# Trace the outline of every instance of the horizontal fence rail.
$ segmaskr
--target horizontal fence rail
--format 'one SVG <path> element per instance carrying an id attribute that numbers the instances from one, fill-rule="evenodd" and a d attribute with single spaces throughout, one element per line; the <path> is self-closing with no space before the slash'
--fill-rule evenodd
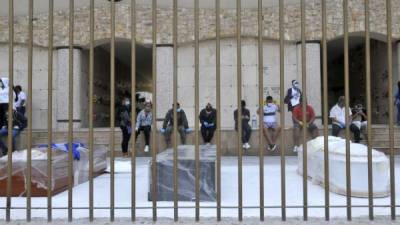
<path id="1" fill-rule="evenodd" d="M 18 94 L 14 90 L 16 85 L 15 36 L 17 21 L 14 14 L 20 9 L 13 0 L 8 0 L 8 13 L 3 19 L 9 21 L 3 32 L 8 32 L 8 88 L 6 110 L 0 102 L 0 113 L 4 113 L 7 140 L 6 157 L 4 205 L 0 209 L 6 221 L 12 221 L 13 210 L 26 210 L 26 220 L 31 221 L 37 210 L 46 210 L 48 222 L 54 220 L 55 210 L 65 210 L 68 221 L 73 222 L 75 210 L 85 210 L 90 221 L 95 221 L 95 210 L 107 210 L 110 221 L 114 221 L 121 210 L 128 210 L 131 221 L 143 216 L 142 211 L 151 211 L 152 221 L 158 221 L 159 212 L 168 211 L 176 222 L 190 211 L 196 222 L 204 216 L 214 215 L 217 221 L 223 220 L 224 212 L 233 209 L 239 221 L 243 221 L 250 210 L 256 210 L 261 222 L 271 212 L 279 211 L 280 218 L 285 222 L 290 211 L 299 210 L 304 221 L 309 220 L 312 210 L 322 210 L 325 220 L 330 220 L 333 210 L 342 209 L 347 220 L 355 218 L 355 209 L 366 208 L 370 220 L 374 220 L 380 208 L 388 209 L 387 217 L 396 220 L 396 208 L 400 206 L 396 200 L 396 164 L 394 100 L 399 99 L 393 87 L 399 72 L 394 66 L 394 41 L 395 20 L 392 10 L 392 0 L 385 0 L 386 21 L 381 21 L 386 27 L 386 75 L 388 121 L 383 130 L 388 132 L 386 151 L 388 159 L 389 202 L 377 200 L 374 195 L 374 180 L 379 176 L 374 174 L 373 123 L 373 58 L 371 22 L 373 6 L 369 0 L 363 1 L 364 29 L 362 36 L 363 60 L 362 74 L 366 87 L 362 90 L 366 105 L 366 154 L 368 191 L 365 203 L 354 201 L 355 176 L 351 157 L 352 135 L 351 87 L 352 77 L 351 33 L 349 29 L 351 14 L 348 0 L 343 0 L 341 7 L 333 10 L 341 11 L 343 17 L 340 26 L 343 36 L 336 42 L 343 52 L 343 103 L 345 142 L 343 181 L 346 187 L 341 196 L 342 202 L 334 205 L 332 190 L 336 188 L 331 182 L 335 157 L 329 154 L 336 147 L 330 143 L 329 123 L 331 119 L 329 90 L 330 80 L 328 38 L 331 31 L 329 26 L 329 1 L 319 1 L 320 40 L 309 40 L 308 1 L 301 0 L 296 4 L 299 22 L 292 20 L 286 7 L 291 2 L 282 0 L 273 4 L 274 13 L 269 12 L 270 2 L 256 0 L 253 28 L 246 27 L 248 0 L 236 0 L 229 4 L 225 1 L 217 0 L 205 8 L 201 0 L 193 0 L 191 7 L 192 21 L 182 20 L 182 1 L 174 0 L 166 7 L 162 1 L 153 0 L 147 3 L 149 19 L 140 11 L 142 2 L 110 0 L 106 3 L 106 21 L 98 18 L 96 0 L 89 0 L 87 9 L 88 15 L 88 46 L 79 46 L 74 42 L 82 32 L 75 27 L 81 18 L 82 9 L 76 10 L 77 1 L 69 0 L 66 5 L 67 19 L 66 46 L 56 46 L 56 30 L 60 17 L 54 0 L 46 1 L 47 23 L 47 89 L 46 148 L 46 204 L 36 205 L 32 177 L 37 172 L 34 167 L 34 112 L 38 108 L 32 103 L 36 96 L 35 77 L 36 47 L 34 43 L 36 29 L 43 29 L 36 24 L 35 5 L 44 3 L 32 0 L 20 4 L 27 4 L 27 19 L 26 62 L 27 112 L 26 169 L 24 173 L 25 206 L 13 205 L 13 190 L 17 190 L 14 168 L 19 163 L 14 158 L 16 144 L 14 137 L 17 110 L 14 101 Z M 97 62 L 97 27 L 98 23 L 106 23 L 109 30 L 106 46 L 100 50 L 109 54 L 106 80 L 111 85 L 103 90 L 109 96 L 107 137 L 109 176 L 105 205 L 96 205 L 96 147 L 96 74 L 101 66 Z M 78 182 L 75 170 L 75 144 L 77 104 L 86 104 L 88 163 L 87 174 L 88 188 L 88 202 L 82 206 L 73 201 L 77 194 L 73 188 Z M 309 155 L 314 153 L 310 141 L 314 118 L 309 120 L 311 99 L 320 99 L 321 123 L 323 142 L 321 167 L 323 203 L 313 204 L 313 198 Z M 55 203 L 52 190 L 58 181 L 54 168 L 57 164 L 53 144 L 58 128 L 66 132 L 66 202 L 61 206 Z M 296 84 L 288 80 L 291 61 L 289 44 L 293 45 L 286 31 L 294 26 L 288 22 L 297 24 L 297 77 L 302 84 L 289 90 L 299 91 L 300 120 L 296 118 L 294 109 L 287 110 L 287 87 Z M 60 101 L 56 95 L 58 71 L 55 64 L 56 50 L 65 48 L 66 52 L 65 92 L 65 127 L 57 128 L 54 119 L 58 112 L 54 106 Z M 126 106 L 128 124 L 125 131 L 116 119 L 126 115 L 120 111 L 118 78 L 122 73 L 118 63 L 128 60 L 129 81 L 124 81 L 130 92 L 123 96 L 132 102 Z M 249 51 L 242 49 L 249 29 L 256 29 L 254 47 L 256 84 L 252 95 L 245 89 L 251 72 L 246 68 Z M 82 82 L 88 87 L 84 96 L 74 96 L 81 84 L 76 82 L 76 68 L 75 49 L 87 48 L 87 68 L 79 68 L 87 73 Z M 256 169 L 250 178 L 246 176 L 246 161 L 250 156 L 247 136 L 252 129 L 257 130 Z M 312 60 L 308 43 L 318 43 L 320 47 L 320 85 L 313 82 L 309 66 Z M 271 115 L 263 108 L 268 106 L 268 87 L 272 87 L 271 76 L 278 85 L 276 89 L 276 124 L 271 127 L 264 119 Z M 287 156 L 297 154 L 300 159 L 295 163 L 300 163 L 301 190 L 295 190 L 288 179 L 291 162 Z M 149 64 L 148 76 L 150 97 L 143 103 L 137 100 L 140 89 L 138 76 L 144 72 L 139 69 L 145 63 Z M 129 43 L 123 47 L 117 45 L 121 31 L 120 4 L 128 9 Z M 199 115 L 204 99 L 203 92 L 207 92 L 208 101 L 215 102 L 215 119 L 212 125 L 205 123 Z M 186 145 L 183 135 L 191 132 L 180 107 L 182 99 L 190 99 L 194 139 Z M 302 137 L 297 153 L 292 153 L 288 145 L 287 118 L 293 121 L 293 133 L 297 128 Z M 188 60 L 181 47 L 188 44 L 180 38 L 187 31 L 180 27 L 184 23 L 193 23 L 190 44 L 193 51 Z M 234 176 L 224 170 L 225 144 L 234 145 Z M 130 138 L 130 155 L 124 151 L 122 160 L 116 147 L 118 126 L 123 130 L 123 139 Z M 225 32 L 225 7 L 234 9 L 234 32 L 228 36 Z M 266 32 L 272 24 L 276 24 L 276 52 L 268 51 Z M 235 122 L 233 144 L 224 142 L 226 128 L 223 123 L 226 116 Z M 246 205 L 249 179 L 255 180 L 259 185 L 252 194 L 259 201 Z M 215 148 L 206 140 L 203 145 L 200 138 L 210 126 L 215 134 Z M 138 183 L 137 178 L 145 173 L 137 167 L 147 160 L 149 184 Z M 120 176 L 115 164 L 119 161 L 129 162 L 129 176 Z M 224 66 L 231 57 L 233 61 L 229 73 L 233 85 L 224 85 Z M 212 40 L 205 38 L 204 16 L 212 17 Z M 138 135 L 147 132 L 151 138 L 141 156 Z M 193 194 L 188 204 L 181 199 L 191 178 L 193 182 Z M 160 123 L 165 116 L 159 113 L 167 100 L 171 127 Z M 277 179 L 276 193 L 278 201 L 271 204 L 268 200 L 272 181 Z M 158 135 L 172 135 L 170 149 L 165 149 L 159 142 Z M 204 188 L 213 188 L 215 200 L 212 204 L 203 200 Z M 272 156 L 277 162 L 278 178 L 269 175 L 269 160 Z M 256 100 L 256 110 L 253 118 L 244 105 L 244 100 Z M 116 196 L 124 192 L 130 197 L 128 206 L 119 205 Z M 201 58 L 207 41 L 211 43 L 212 59 Z M 164 203 L 159 188 L 164 184 L 172 197 Z M 151 26 L 145 38 L 137 36 L 142 30 L 143 19 Z M 137 199 L 145 186 L 148 205 L 141 205 Z M 207 157 L 215 149 L 211 174 L 207 173 Z M 117 58 L 118 51 L 129 46 L 129 59 Z M 170 30 L 169 44 L 165 44 L 161 34 L 167 26 Z M 150 116 L 149 130 L 143 130 L 140 118 Z M 160 57 L 161 47 L 170 46 L 169 58 Z M 151 62 L 143 62 L 142 48 L 149 50 Z M 227 103 L 223 102 L 225 95 L 231 95 L 233 100 L 227 115 Z M 118 179 L 130 179 L 129 187 L 118 187 Z M 276 58 L 276 71 L 270 72 L 269 57 Z M 180 82 L 188 77 L 193 80 L 188 91 Z M 213 74 L 211 89 L 206 89 L 204 82 L 210 77 L 207 73 Z M 167 18 L 158 11 L 164 6 L 171 12 Z M 283 131 L 272 144 L 270 133 Z M 171 92 L 162 92 L 163 82 L 170 84 Z M 222 181 L 234 178 L 235 186 L 229 187 Z M 293 203 L 293 192 L 300 192 L 299 202 Z M 212 180 L 214 187 L 206 187 L 205 179 Z M 166 161 L 164 153 L 171 150 L 171 159 Z M 190 61 L 188 68 L 181 67 L 182 61 Z M 320 88 L 321 96 L 314 96 L 314 89 Z M 162 177 L 171 166 L 169 179 Z M 186 149 L 187 145 L 193 145 L 193 155 Z M 165 161 L 171 164 L 164 168 L 158 165 Z M 171 70 L 159 66 L 166 61 Z M 146 42 L 145 47 L 138 47 L 140 41 Z M 184 167 L 192 162 L 190 169 Z M 225 37 L 231 41 L 227 45 Z M 169 81 L 164 81 L 165 73 Z"/>

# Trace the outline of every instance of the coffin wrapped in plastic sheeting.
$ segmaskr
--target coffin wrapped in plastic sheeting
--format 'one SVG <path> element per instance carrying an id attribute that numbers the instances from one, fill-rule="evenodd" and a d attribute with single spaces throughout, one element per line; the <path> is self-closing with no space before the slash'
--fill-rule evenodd
<path id="1" fill-rule="evenodd" d="M 329 158 L 329 181 L 330 191 L 336 193 L 346 195 L 346 140 L 338 137 L 328 136 Z M 368 197 L 368 158 L 367 160 L 368 149 L 366 145 L 354 143 L 350 143 L 351 186 L 351 196 L 356 197 Z M 390 193 L 390 189 L 389 158 L 383 153 L 372 149 L 373 197 L 387 197 Z M 324 137 L 321 136 L 307 142 L 307 168 L 308 176 L 313 182 L 324 186 Z M 298 173 L 302 175 L 303 173 L 303 159 L 302 146 L 298 153 Z"/>
<path id="2" fill-rule="evenodd" d="M 47 166 L 47 147 L 42 147 L 40 148 L 32 148 L 32 160 L 31 193 L 33 197 L 47 196 L 47 183 L 48 179 Z M 53 148 L 52 155 L 52 178 L 51 176 L 52 185 L 51 189 L 52 195 L 59 193 L 66 190 L 68 186 L 68 152 L 58 148 Z M 12 169 L 12 196 L 23 196 L 27 193 L 25 189 L 27 169 L 27 150 L 22 150 L 20 151 L 13 152 Z M 80 155 L 80 159 L 73 162 L 73 174 L 74 186 L 84 182 L 86 182 L 89 178 L 89 160 L 89 150 L 83 147 L 76 148 Z M 98 149 L 94 149 L 94 176 L 100 175 L 107 167 L 107 163 L 106 158 L 107 152 L 105 148 L 100 148 Z M 0 196 L 6 196 L 7 192 L 7 158 L 9 157 L 5 156 L 0 159 Z"/>

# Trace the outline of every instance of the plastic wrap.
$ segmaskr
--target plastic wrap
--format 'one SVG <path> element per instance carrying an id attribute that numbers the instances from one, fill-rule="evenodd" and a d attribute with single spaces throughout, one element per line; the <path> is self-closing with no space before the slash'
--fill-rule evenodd
<path id="1" fill-rule="evenodd" d="M 329 177 L 330 191 L 344 195 L 346 194 L 346 143 L 345 139 L 330 136 L 328 137 L 329 155 Z M 351 195 L 355 197 L 368 197 L 368 158 L 367 160 L 368 148 L 364 144 L 350 143 L 351 186 Z M 308 177 L 316 184 L 324 185 L 324 137 L 320 136 L 312 140 L 307 143 L 307 158 L 308 162 L 307 167 Z M 389 158 L 383 153 L 372 149 L 372 173 L 374 174 L 372 182 L 374 187 L 373 194 L 374 197 L 384 197 L 389 195 Z M 300 147 L 298 155 L 298 170 L 299 174 L 303 174 L 303 160 L 302 147 Z"/>

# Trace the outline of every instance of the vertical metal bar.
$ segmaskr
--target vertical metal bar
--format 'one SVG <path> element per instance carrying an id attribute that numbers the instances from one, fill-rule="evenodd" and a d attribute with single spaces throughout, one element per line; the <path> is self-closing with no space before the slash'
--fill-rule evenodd
<path id="1" fill-rule="evenodd" d="M 286 221 L 286 180 L 285 175 L 286 177 L 285 164 L 285 149 L 286 151 L 285 144 L 285 127 L 284 94 L 285 90 L 284 89 L 284 43 L 285 39 L 284 34 L 284 0 L 280 0 L 279 3 L 279 46 L 280 54 L 279 52 L 280 60 L 280 106 L 281 110 L 280 123 L 283 131 L 280 137 L 280 142 L 281 150 L 280 154 L 281 166 L 281 217 L 283 221 Z"/>
<path id="2" fill-rule="evenodd" d="M 157 169 L 156 165 L 157 155 L 157 131 L 156 133 L 157 128 L 156 117 L 157 117 L 156 110 L 157 104 L 156 99 L 157 101 L 156 95 L 157 87 L 156 89 L 157 81 L 157 68 L 156 64 L 157 44 L 157 0 L 152 0 L 152 58 L 152 75 L 153 83 L 152 98 L 153 106 L 152 111 L 153 119 L 152 123 L 153 127 L 152 132 L 152 161 L 151 165 L 152 173 L 152 184 L 151 191 L 152 201 L 153 221 L 157 221 Z"/>
<path id="3" fill-rule="evenodd" d="M 308 191 L 307 180 L 308 176 L 307 165 L 307 131 L 308 133 L 307 126 L 306 114 L 307 102 L 307 81 L 306 50 L 305 39 L 306 41 L 305 26 L 305 0 L 301 0 L 301 47 L 302 81 L 302 87 L 303 91 L 302 96 L 302 120 L 304 125 L 302 130 L 303 142 L 303 153 L 302 151 L 303 159 L 303 220 L 307 221 L 308 217 Z"/>
<path id="4" fill-rule="evenodd" d="M 111 170 L 110 175 L 111 182 L 110 183 L 110 221 L 114 221 L 115 213 L 115 166 L 114 162 L 115 158 L 115 148 L 114 150 L 115 144 L 115 120 L 114 122 L 115 114 L 115 0 L 111 0 L 111 39 L 110 48 L 111 52 L 110 67 L 111 71 L 110 72 L 110 80 L 111 90 L 110 97 L 111 95 L 110 108 L 110 128 L 111 130 L 110 135 L 111 143 L 110 141 L 111 146 L 110 169 Z"/>
<path id="5" fill-rule="evenodd" d="M 74 33 L 74 0 L 70 0 L 69 3 L 69 66 L 69 92 L 68 99 L 69 97 L 68 104 L 68 145 L 69 149 L 68 154 L 68 221 L 72 222 L 73 204 L 73 157 L 72 152 L 73 130 L 73 62 L 73 47 L 74 39 L 73 41 Z"/>
<path id="6" fill-rule="evenodd" d="M 237 100 L 238 108 L 237 112 L 238 136 L 237 142 L 238 146 L 238 220 L 242 222 L 243 216 L 243 201 L 242 194 L 243 196 L 242 189 L 242 150 L 242 135 L 243 131 L 242 126 L 242 109 L 241 105 L 242 91 L 242 72 L 241 63 L 242 65 L 241 58 L 241 0 L 236 0 L 237 24 L 236 30 L 237 40 Z"/>
<path id="7" fill-rule="evenodd" d="M 217 149 L 216 150 L 217 157 L 216 162 L 216 178 L 217 185 L 216 183 L 217 191 L 216 199 L 217 211 L 217 221 L 221 221 L 221 93 L 220 89 L 221 81 L 221 76 L 220 63 L 221 59 L 220 52 L 221 48 L 220 47 L 220 41 L 221 37 L 220 32 L 221 27 L 220 16 L 220 0 L 216 0 L 215 10 L 216 28 L 216 90 L 217 88 L 216 95 L 217 121 L 216 140 Z"/>
<path id="8" fill-rule="evenodd" d="M 264 158 L 263 125 L 263 103 L 264 99 L 263 94 L 263 88 L 264 84 L 263 75 L 263 25 L 262 2 L 262 0 L 258 0 L 258 76 L 259 84 L 258 88 L 259 102 L 259 179 L 260 185 L 259 190 L 260 212 L 260 221 L 264 221 Z"/>
<path id="9" fill-rule="evenodd" d="M 330 218 L 330 206 L 329 183 L 329 156 L 328 133 L 328 76 L 327 53 L 327 27 L 326 4 L 326 0 L 322 0 L 322 44 L 323 76 L 323 117 L 324 131 L 323 129 L 324 137 L 324 177 L 325 199 L 325 219 L 327 222 Z"/>
<path id="10" fill-rule="evenodd" d="M 94 209 L 93 211 L 94 203 L 94 183 L 93 179 L 94 161 L 94 145 L 93 116 L 93 101 L 94 89 L 93 85 L 94 79 L 94 0 L 90 0 L 90 41 L 89 64 L 89 220 L 93 222 L 94 216 Z"/>
<path id="11" fill-rule="evenodd" d="M 199 111 L 199 0 L 195 0 L 194 14 L 195 20 L 195 48 L 195 83 L 195 172 L 196 170 L 195 179 L 195 197 L 196 201 L 195 204 L 196 208 L 195 213 L 195 217 L 196 221 L 199 221 L 200 217 L 200 176 L 199 153 L 199 119 L 198 115 Z"/>
<path id="12" fill-rule="evenodd" d="M 9 25 L 8 23 L 9 35 L 9 48 L 8 52 L 9 60 L 9 77 L 12 78 L 14 73 L 13 74 L 14 64 L 14 55 L 13 51 L 14 47 L 14 11 L 13 0 L 9 0 L 9 7 L 8 11 L 9 15 L 8 19 Z M 9 222 L 11 218 L 11 203 L 12 181 L 12 148 L 8 148 L 7 165 L 7 190 L 6 211 L 6 221 Z"/>
<path id="13" fill-rule="evenodd" d="M 33 52 L 33 0 L 29 0 L 29 16 L 28 39 L 28 101 L 28 133 L 27 144 L 28 142 L 27 151 L 27 176 L 26 185 L 27 205 L 27 209 L 26 213 L 27 221 L 31 221 L 31 186 L 32 164 L 32 154 L 31 156 L 32 151 L 31 146 L 32 148 L 32 88 Z M 12 144 L 12 119 L 12 110 L 13 98 L 9 102 L 8 114 L 10 119 L 8 121 L 8 134 L 9 132 L 8 139 L 9 149 L 13 149 Z M 12 87 L 13 83 L 10 79 L 10 88 L 9 97 L 12 97 Z"/>
<path id="14" fill-rule="evenodd" d="M 349 127 L 351 122 L 349 116 L 350 118 L 349 97 L 349 45 L 348 22 L 348 0 L 343 0 L 343 14 L 344 36 L 344 74 L 345 96 L 345 115 L 346 127 L 345 131 L 346 143 L 346 199 L 347 215 L 347 219 L 350 221 L 352 217 L 351 214 L 351 178 L 350 155 L 350 131 Z"/>
<path id="15" fill-rule="evenodd" d="M 373 177 L 372 170 L 372 124 L 371 107 L 371 77 L 370 54 L 370 39 L 369 6 L 369 0 L 365 0 L 365 60 L 366 68 L 365 66 L 366 74 L 366 85 L 367 107 L 367 122 L 368 120 L 367 129 L 367 142 L 368 152 L 367 156 L 368 162 L 368 197 L 369 219 L 373 220 L 374 216 L 373 207 L 373 185 L 372 181 Z"/>
<path id="16" fill-rule="evenodd" d="M 391 0 L 386 0 L 387 26 L 387 55 L 388 61 L 387 65 L 388 73 L 388 89 L 389 95 L 388 93 L 389 107 L 389 141 L 390 163 L 390 182 L 391 200 L 390 204 L 391 210 L 391 219 L 394 220 L 396 219 L 395 185 L 395 164 L 394 153 L 395 155 L 394 148 L 394 129 L 393 125 L 394 121 L 393 114 L 393 106 L 392 102 L 393 98 L 393 75 L 392 52 L 392 17 Z"/>
<path id="17" fill-rule="evenodd" d="M 177 62 L 177 35 L 177 0 L 173 0 L 173 119 L 173 175 L 173 179 L 174 213 L 174 221 L 178 221 L 178 179 L 177 168 L 178 164 L 177 133 L 178 122 L 177 115 Z"/>
<path id="18" fill-rule="evenodd" d="M 131 100 L 132 98 L 131 111 L 132 131 L 134 131 L 136 126 L 136 102 L 135 97 L 136 99 L 136 0 L 131 0 Z M 131 204 L 131 220 L 134 221 L 136 220 L 136 143 L 136 136 L 134 132 L 132 132 L 131 141 L 132 139 L 131 146 Z M 153 114 L 153 120 L 155 117 Z M 154 126 L 153 129 L 157 129 Z"/>
<path id="19" fill-rule="evenodd" d="M 47 117 L 48 128 L 47 147 L 48 145 L 47 154 L 47 173 L 48 177 L 47 184 L 47 216 L 49 223 L 52 219 L 52 146 L 52 120 L 53 110 L 52 112 L 53 97 L 52 93 L 53 87 L 52 83 L 53 81 L 53 23 L 54 0 L 49 0 L 49 17 L 48 50 L 48 119 Z"/>

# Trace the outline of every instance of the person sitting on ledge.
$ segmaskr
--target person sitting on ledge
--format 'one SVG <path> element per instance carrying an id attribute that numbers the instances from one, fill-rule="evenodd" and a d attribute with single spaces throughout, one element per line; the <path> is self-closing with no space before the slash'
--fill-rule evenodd
<path id="1" fill-rule="evenodd" d="M 346 125 L 345 112 L 345 98 L 344 96 L 340 96 L 336 105 L 332 107 L 329 117 L 332 119 L 332 135 L 334 136 L 338 136 L 341 130 L 347 128 L 345 127 L 349 125 L 347 123 Z M 352 113 L 350 109 L 351 108 L 348 108 L 348 112 L 349 116 L 348 121 L 350 125 L 350 130 L 354 135 L 354 141 L 355 143 L 359 143 L 361 139 L 360 134 L 361 132 L 359 128 L 353 123 L 352 122 Z"/>
<path id="2" fill-rule="evenodd" d="M 181 108 L 179 103 L 177 103 L 177 108 L 176 106 L 177 114 L 177 129 L 180 135 L 181 139 L 181 142 L 184 146 L 186 143 L 186 133 L 190 132 L 189 126 L 188 125 L 188 121 L 185 113 L 183 109 Z M 169 147 L 171 143 L 171 135 L 173 131 L 174 119 L 173 104 L 172 107 L 167 113 L 164 119 L 163 125 L 160 131 L 163 135 L 164 133 L 165 140 L 167 147 Z"/>
<path id="3" fill-rule="evenodd" d="M 209 145 L 213 137 L 214 133 L 216 129 L 217 111 L 212 107 L 211 103 L 207 103 L 206 107 L 200 111 L 199 119 L 201 124 L 201 133 L 205 144 Z"/>
<path id="4" fill-rule="evenodd" d="M 293 108 L 292 114 L 292 118 L 294 123 L 293 135 L 294 143 L 294 147 L 293 152 L 297 152 L 300 145 L 300 133 L 303 128 L 307 128 L 308 132 L 311 133 L 311 136 L 314 140 L 318 135 L 318 127 L 314 124 L 315 118 L 315 113 L 313 109 L 309 104 L 308 106 L 307 102 L 303 103 L 302 99 L 300 99 L 300 104 Z M 303 104 L 305 104 L 306 104 L 306 122 L 303 121 Z"/>
<path id="5" fill-rule="evenodd" d="M 141 131 L 142 133 L 143 131 L 145 138 L 145 145 L 144 152 L 148 152 L 149 150 L 150 140 L 150 136 L 152 121 L 152 111 L 151 113 L 152 106 L 150 102 L 146 102 L 143 110 L 141 110 L 137 116 L 136 129 L 135 127 L 136 133 L 136 140 Z"/>
<path id="6" fill-rule="evenodd" d="M 13 112 L 13 120 L 12 139 L 12 151 L 15 151 L 16 147 L 15 143 L 15 139 L 20 133 L 27 125 L 27 119 L 21 113 L 14 109 Z M 0 130 L 0 147 L 2 151 L 3 156 L 7 155 L 8 151 L 8 147 L 5 144 L 1 139 L 4 137 L 8 136 L 8 112 L 6 112 L 6 117 L 5 124 Z"/>

